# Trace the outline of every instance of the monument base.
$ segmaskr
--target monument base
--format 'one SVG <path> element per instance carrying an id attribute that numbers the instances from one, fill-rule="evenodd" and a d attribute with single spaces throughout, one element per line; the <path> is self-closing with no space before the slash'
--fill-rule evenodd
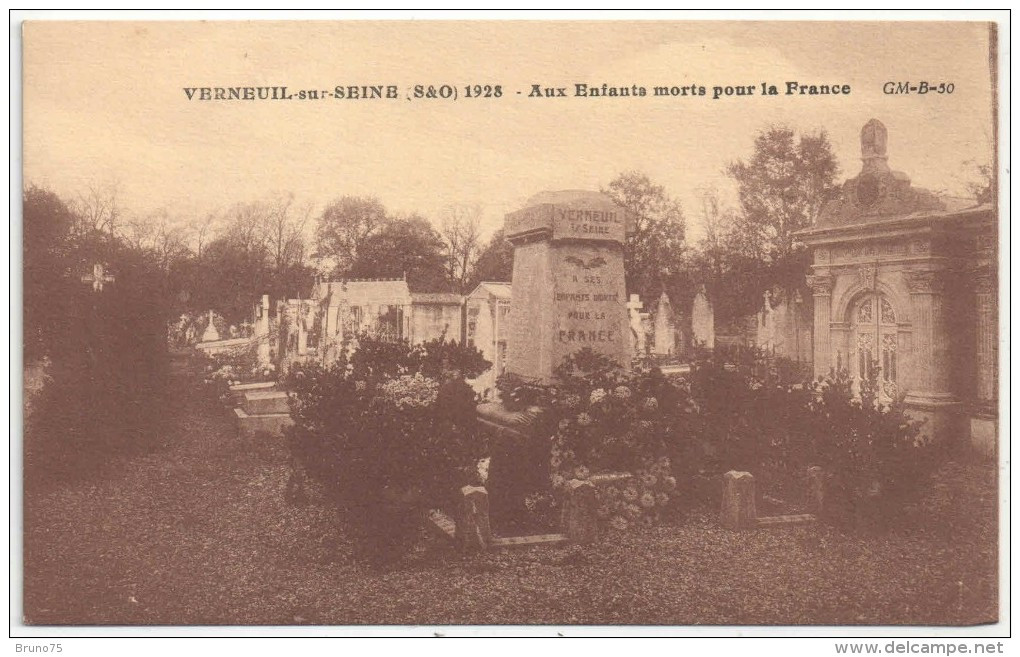
<path id="1" fill-rule="evenodd" d="M 907 394 L 904 403 L 907 415 L 913 419 L 925 421 L 921 428 L 921 435 L 954 447 L 961 445 L 967 436 L 962 419 L 963 404 L 951 393 L 911 393 Z"/>
<path id="2" fill-rule="evenodd" d="M 969 446 L 976 455 L 989 460 L 995 460 L 998 452 L 998 419 L 995 406 L 977 405 L 968 409 L 969 431 Z"/>
<path id="3" fill-rule="evenodd" d="M 541 409 L 534 407 L 519 411 L 508 410 L 501 402 L 486 402 L 476 408 L 481 432 L 489 447 L 490 460 L 486 488 L 489 493 L 489 509 L 493 531 L 505 536 L 555 528 L 536 526 L 535 518 L 525 504 L 525 498 L 530 494 L 550 491 L 550 448 L 548 431 L 545 430 Z"/>

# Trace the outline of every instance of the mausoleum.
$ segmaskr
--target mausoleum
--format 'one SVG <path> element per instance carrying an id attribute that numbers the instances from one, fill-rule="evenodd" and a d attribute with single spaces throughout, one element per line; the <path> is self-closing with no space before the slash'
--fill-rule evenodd
<path id="1" fill-rule="evenodd" d="M 996 257 L 997 211 L 992 204 L 941 196 L 913 186 L 907 174 L 889 168 L 887 129 L 873 118 L 861 129 L 862 170 L 843 184 L 839 197 L 825 204 L 815 224 L 798 235 L 814 254 L 810 283 L 814 294 L 813 363 L 815 375 L 826 375 L 832 367 L 847 368 L 857 378 L 876 372 L 884 395 L 903 393 L 910 413 L 928 419 L 924 433 L 947 439 L 964 439 L 986 453 L 994 453 L 997 431 L 997 302 Z"/>

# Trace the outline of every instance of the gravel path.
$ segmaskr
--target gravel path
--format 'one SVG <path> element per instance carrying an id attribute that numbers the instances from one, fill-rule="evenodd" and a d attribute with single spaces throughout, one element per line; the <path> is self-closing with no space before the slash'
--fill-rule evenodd
<path id="1" fill-rule="evenodd" d="M 116 464 L 114 474 L 34 493 L 26 502 L 25 618 L 31 624 L 184 624 L 327 624 L 671 624 L 970 624 L 994 622 L 997 612 L 995 469 L 979 465 L 948 464 L 911 528 L 875 537 L 847 535 L 827 527 L 798 527 L 737 534 L 720 529 L 710 514 L 693 514 L 683 525 L 605 537 L 593 548 L 537 548 L 462 557 L 437 540 L 423 537 L 420 548 L 391 571 L 378 571 L 352 561 L 336 515 L 320 504 L 292 506 L 283 499 L 291 469 L 286 449 L 278 440 L 238 438 L 229 416 L 179 366 L 169 400 L 179 423 L 162 451 Z"/>

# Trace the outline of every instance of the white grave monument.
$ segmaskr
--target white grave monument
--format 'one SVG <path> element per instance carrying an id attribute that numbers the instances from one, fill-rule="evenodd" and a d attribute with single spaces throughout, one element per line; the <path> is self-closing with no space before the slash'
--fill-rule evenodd
<path id="1" fill-rule="evenodd" d="M 211 342 L 220 340 L 220 335 L 214 324 L 214 315 L 213 310 L 210 309 L 208 323 L 202 335 L 201 340 L 203 342 Z"/>
<path id="2" fill-rule="evenodd" d="M 695 344 L 710 349 L 714 349 L 714 312 L 710 301 L 707 296 L 706 290 L 703 285 L 693 300 L 691 313 L 692 336 Z"/>

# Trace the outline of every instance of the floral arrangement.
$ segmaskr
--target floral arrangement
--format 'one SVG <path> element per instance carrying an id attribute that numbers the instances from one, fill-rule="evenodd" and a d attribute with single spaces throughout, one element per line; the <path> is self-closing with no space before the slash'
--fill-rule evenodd
<path id="1" fill-rule="evenodd" d="M 420 371 L 410 375 L 406 374 L 384 382 L 378 388 L 378 401 L 395 407 L 399 410 L 430 407 L 436 402 L 439 389 L 439 382 L 434 379 L 424 376 Z M 355 387 L 364 390 L 365 381 L 357 381 Z"/>
<path id="2" fill-rule="evenodd" d="M 689 398 L 683 388 L 667 380 L 658 372 L 625 373 L 608 359 L 590 350 L 583 350 L 568 357 L 557 371 L 559 384 L 545 391 L 544 403 L 550 428 L 549 451 L 549 479 L 555 501 L 571 479 L 590 480 L 596 485 L 599 515 L 610 527 L 621 529 L 658 522 L 674 509 L 679 490 L 677 471 L 686 474 L 685 469 L 676 466 L 689 460 L 684 456 L 688 441 L 686 412 L 690 410 Z M 529 508 L 539 509 L 544 502 L 540 495 L 525 501 Z"/>
<path id="3" fill-rule="evenodd" d="M 640 468 L 631 476 L 619 481 L 613 481 L 596 486 L 597 513 L 599 518 L 608 522 L 610 527 L 617 530 L 625 530 L 636 524 L 649 526 L 659 521 L 664 513 L 670 508 L 678 486 L 677 479 L 673 476 L 670 459 L 666 457 L 661 457 L 655 461 L 646 460 L 645 467 Z"/>

